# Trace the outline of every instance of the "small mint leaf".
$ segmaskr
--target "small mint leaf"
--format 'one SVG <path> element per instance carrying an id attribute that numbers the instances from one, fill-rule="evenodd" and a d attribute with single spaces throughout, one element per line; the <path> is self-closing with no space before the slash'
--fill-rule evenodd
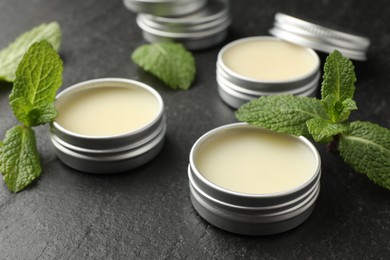
<path id="1" fill-rule="evenodd" d="M 251 101 L 244 105 L 236 112 L 236 116 L 239 121 L 243 121 L 253 125 L 259 126 L 279 132 L 310 137 L 310 134 L 307 128 L 306 121 L 307 121 L 313 118 L 322 118 L 327 120 L 328 118 L 321 102 L 315 98 L 294 96 L 264 96 Z"/>
<path id="2" fill-rule="evenodd" d="M 338 123 L 346 120 L 345 116 L 348 115 L 351 110 L 347 111 L 349 107 L 343 107 L 343 102 L 348 99 L 352 99 L 354 94 L 355 88 L 354 84 L 356 80 L 356 76 L 354 71 L 354 67 L 351 61 L 347 58 L 343 57 L 341 53 L 336 50 L 327 57 L 324 67 L 324 72 L 321 91 L 322 101 L 329 117 L 333 123 Z M 340 116 L 342 112 L 343 116 Z"/>
<path id="3" fill-rule="evenodd" d="M 349 98 L 342 102 L 342 108 L 340 112 L 339 113 L 339 122 L 343 122 L 347 120 L 348 120 L 349 116 L 351 112 L 351 111 L 356 110 L 358 109 L 355 101 Z"/>
<path id="4" fill-rule="evenodd" d="M 348 125 L 340 123 L 333 123 L 328 120 L 327 120 L 320 118 L 314 118 L 307 121 L 307 125 L 309 133 L 310 133 L 315 141 L 321 143 L 330 143 L 333 139 L 333 137 L 339 134 L 344 133 L 348 131 Z"/>
<path id="5" fill-rule="evenodd" d="M 51 104 L 54 102 L 56 93 L 62 82 L 62 72 L 63 68 L 61 59 L 48 42 L 43 41 L 33 44 L 24 56 L 18 67 L 16 74 L 16 79 L 10 97 L 10 103 L 16 118 L 26 126 L 34 126 L 50 122 L 53 120 L 56 115 L 54 108 Z"/>
<path id="6" fill-rule="evenodd" d="M 350 123 L 350 130 L 348 133 L 341 135 L 339 142 L 339 150 L 341 155 L 348 164 L 352 165 L 356 171 L 364 174 L 375 183 L 390 190 L 390 130 L 369 122 L 362 122 L 358 121 Z"/>
<path id="7" fill-rule="evenodd" d="M 22 126 L 16 126 L 7 131 L 3 143 L 0 147 L 0 171 L 2 172 L 5 183 L 12 192 L 18 192 L 22 190 L 41 175 L 41 170 L 40 161 L 36 146 L 35 134 L 31 128 Z"/>
<path id="8" fill-rule="evenodd" d="M 136 64 L 145 70 L 149 72 L 161 80 L 166 84 L 173 89 L 187 90 L 193 82 L 196 70 L 195 66 L 195 62 L 191 52 L 187 51 L 182 44 L 171 42 L 158 42 L 160 43 L 148 44 L 138 47 L 133 53 L 131 57 L 135 64 Z"/>
<path id="9" fill-rule="evenodd" d="M 53 47 L 57 51 L 59 50 L 61 39 L 61 32 L 59 24 L 55 22 L 53 22 L 46 24 L 42 24 L 19 36 L 15 41 L 5 48 L 0 51 L 0 80 L 11 82 L 15 81 L 15 73 L 17 69 L 18 65 L 22 58 L 25 53 L 33 43 L 38 41 L 47 40 Z"/>

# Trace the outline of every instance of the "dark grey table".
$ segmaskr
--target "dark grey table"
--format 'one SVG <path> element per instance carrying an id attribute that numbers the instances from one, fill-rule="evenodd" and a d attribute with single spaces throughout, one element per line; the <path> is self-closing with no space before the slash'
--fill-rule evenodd
<path id="1" fill-rule="evenodd" d="M 154 78 L 138 69 L 130 60 L 130 54 L 138 46 L 144 43 L 141 33 L 135 22 L 135 15 L 126 10 L 120 0 L 28 0 L 0 0 L 0 48 L 5 47 L 21 33 L 43 22 L 55 20 L 61 24 L 63 36 L 60 54 L 64 61 L 63 89 L 77 82 L 100 77 L 120 77 L 141 80 L 159 90 L 166 104 L 168 130 L 164 149 L 151 163 L 127 173 L 112 175 L 94 175 L 78 172 L 63 165 L 55 156 L 46 127 L 37 128 L 38 148 L 43 160 L 43 173 L 40 179 L 26 190 L 17 194 L 10 193 L 0 180 L 0 259 L 256 259 L 390 259 L 390 192 L 377 186 L 345 164 L 334 154 L 327 153 L 325 147 L 318 146 L 323 164 L 321 191 L 315 211 L 307 221 L 297 228 L 281 234 L 264 237 L 248 237 L 231 234 L 212 226 L 199 217 L 190 203 L 187 170 L 189 150 L 197 138 L 210 129 L 236 121 L 233 111 L 218 98 L 215 68 L 217 54 L 222 45 L 194 53 L 198 70 L 195 83 L 189 91 L 172 91 Z M 355 99 L 360 109 L 352 114 L 352 118 L 372 121 L 390 128 L 390 4 L 386 1 L 275 0 L 271 1 L 248 0 L 244 1 L 232 1 L 232 15 L 234 20 L 226 43 L 238 38 L 256 35 L 267 35 L 277 11 L 308 18 L 368 36 L 372 41 L 368 62 L 355 62 L 358 79 Z M 8 102 L 11 85 L 0 82 L 0 134 L 2 139 L 6 130 L 15 124 Z"/>

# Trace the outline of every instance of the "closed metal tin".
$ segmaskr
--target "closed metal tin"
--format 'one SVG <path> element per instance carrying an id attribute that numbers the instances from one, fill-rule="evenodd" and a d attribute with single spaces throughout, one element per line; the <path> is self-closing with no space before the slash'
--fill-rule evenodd
<path id="1" fill-rule="evenodd" d="M 158 112 L 155 118 L 144 126 L 138 129 L 122 134 L 107 136 L 91 136 L 75 133 L 66 129 L 55 121 L 51 125 L 51 140 L 54 146 L 57 157 L 63 162 L 69 166 L 78 170 L 91 173 L 112 173 L 130 170 L 146 163 L 156 156 L 163 146 L 166 129 L 166 124 L 163 100 L 156 90 L 145 84 L 137 81 L 127 79 L 115 78 L 103 78 L 81 82 L 66 89 L 57 96 L 56 102 L 66 102 L 66 98 L 80 91 L 87 91 L 102 87 L 119 87 L 123 88 L 130 87 L 142 88 L 153 96 L 158 104 Z"/>
<path id="2" fill-rule="evenodd" d="M 149 42 L 153 42 L 170 39 L 184 44 L 187 49 L 194 50 L 203 49 L 217 44 L 224 40 L 227 33 L 227 29 L 231 23 L 231 20 L 228 9 L 228 2 L 224 0 L 209 0 L 205 7 L 196 12 L 186 16 L 176 17 L 162 17 L 145 14 L 139 14 L 137 17 L 137 24 L 143 31 L 144 39 Z"/>
<path id="3" fill-rule="evenodd" d="M 351 34 L 328 28 L 306 21 L 281 13 L 275 14 L 274 27 L 270 29 L 269 33 L 281 39 L 312 48 L 324 52 L 329 53 L 336 49 L 340 51 L 343 55 L 352 59 L 363 61 L 367 59 L 366 54 L 371 41 L 367 38 Z"/>
<path id="4" fill-rule="evenodd" d="M 225 131 L 243 128 L 254 128 L 258 129 L 259 133 L 266 130 L 249 125 L 245 123 L 236 123 L 217 128 L 205 134 L 196 141 L 191 150 L 190 155 L 190 161 L 188 169 L 191 202 L 198 213 L 206 220 L 210 223 L 222 229 L 235 233 L 246 235 L 268 235 L 283 232 L 293 228 L 299 225 L 307 219 L 313 211 L 320 189 L 321 161 L 318 153 L 315 147 L 305 137 L 294 137 L 311 150 L 315 160 L 316 168 L 311 178 L 297 187 L 284 192 L 265 194 L 248 194 L 232 191 L 224 188 L 213 183 L 204 177 L 198 170 L 194 159 L 198 150 L 202 143 Z"/>
<path id="5" fill-rule="evenodd" d="M 134 12 L 139 13 L 146 13 L 161 16 L 177 16 L 186 15 L 194 12 L 202 8 L 206 4 L 207 0 L 123 0 L 125 7 Z"/>

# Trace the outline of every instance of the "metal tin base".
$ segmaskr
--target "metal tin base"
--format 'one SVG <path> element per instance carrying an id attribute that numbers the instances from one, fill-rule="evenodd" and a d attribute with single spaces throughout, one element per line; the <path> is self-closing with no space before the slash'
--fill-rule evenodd
<path id="1" fill-rule="evenodd" d="M 158 137 L 149 144 L 149 147 L 143 147 L 134 151 L 129 151 L 113 156 L 109 156 L 96 157 L 86 156 L 70 150 L 61 145 L 52 138 L 52 142 L 55 148 L 55 154 L 63 163 L 70 167 L 83 172 L 98 174 L 116 173 L 128 171 L 134 169 L 143 165 L 155 158 L 161 150 L 164 144 L 165 129 Z"/>
<path id="2" fill-rule="evenodd" d="M 208 222 L 221 229 L 234 233 L 244 235 L 257 236 L 270 235 L 284 232 L 292 229 L 303 223 L 313 212 L 315 205 L 315 201 L 318 195 L 314 198 L 310 204 L 304 207 L 301 213 L 283 221 L 271 223 L 265 223 L 247 222 L 245 217 L 236 216 L 235 218 L 227 212 L 208 206 L 194 191 L 193 187 L 190 184 L 190 191 L 191 189 L 190 198 L 191 202 L 198 214 Z"/>

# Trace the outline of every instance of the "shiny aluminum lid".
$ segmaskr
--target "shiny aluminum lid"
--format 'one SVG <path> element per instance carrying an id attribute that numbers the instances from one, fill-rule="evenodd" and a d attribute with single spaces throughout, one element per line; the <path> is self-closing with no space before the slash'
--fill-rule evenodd
<path id="1" fill-rule="evenodd" d="M 145 13 L 162 16 L 177 16 L 186 15 L 196 11 L 202 8 L 206 4 L 207 0 L 123 0 L 125 7 L 130 10 L 137 13 Z"/>
<path id="2" fill-rule="evenodd" d="M 367 38 L 331 29 L 309 22 L 281 13 L 275 14 L 274 27 L 270 29 L 270 33 L 278 38 L 321 51 L 329 53 L 336 49 L 341 52 L 345 56 L 355 60 L 359 60 L 363 61 L 367 59 L 366 54 L 368 48 L 370 44 L 370 40 Z"/>

